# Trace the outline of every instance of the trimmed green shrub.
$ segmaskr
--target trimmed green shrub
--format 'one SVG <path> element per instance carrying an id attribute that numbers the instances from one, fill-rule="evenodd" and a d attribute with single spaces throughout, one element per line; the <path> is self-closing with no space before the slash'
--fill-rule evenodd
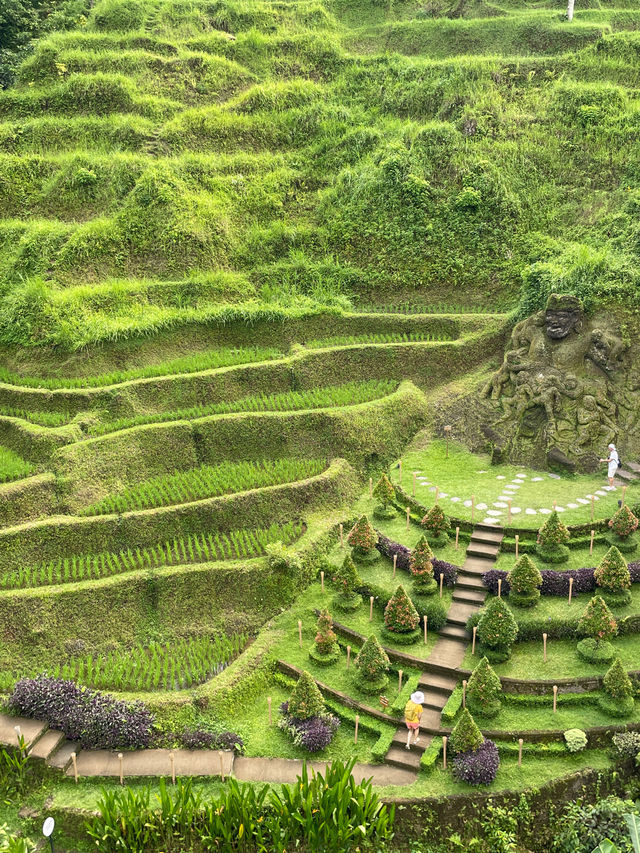
<path id="1" fill-rule="evenodd" d="M 332 579 L 333 583 L 337 585 L 340 591 L 333 599 L 333 603 L 339 609 L 346 612 L 355 610 L 359 607 L 362 601 L 361 596 L 356 590 L 361 586 L 362 582 L 359 576 L 354 562 L 350 555 L 346 554 L 344 559 L 340 567 L 335 570 Z"/>
<path id="2" fill-rule="evenodd" d="M 605 601 L 612 606 L 623 606 L 631 602 L 631 595 L 629 591 L 631 580 L 629 569 L 627 563 L 617 547 L 612 546 L 595 570 L 594 575 L 597 584 L 602 590 Z"/>
<path id="3" fill-rule="evenodd" d="M 386 688 L 388 681 L 387 673 L 390 667 L 390 662 L 386 653 L 380 644 L 376 636 L 372 634 L 363 645 L 355 660 L 356 675 L 355 680 L 357 686 L 362 692 L 374 694 Z"/>
<path id="4" fill-rule="evenodd" d="M 352 547 L 352 556 L 354 560 L 362 562 L 369 562 L 377 559 L 381 556 L 375 548 L 378 540 L 378 535 L 368 519 L 366 515 L 362 515 L 354 525 L 348 535 L 347 540 L 348 544 Z"/>
<path id="5" fill-rule="evenodd" d="M 529 607 L 534 605 L 540 597 L 540 588 L 543 580 L 540 572 L 528 555 L 524 554 L 516 561 L 514 566 L 508 574 L 507 579 L 510 585 L 509 601 L 520 607 Z"/>
<path id="6" fill-rule="evenodd" d="M 317 631 L 314 644 L 309 651 L 310 656 L 318 665 L 327 666 L 333 664 L 340 658 L 340 650 L 337 641 L 337 637 L 333 629 L 333 623 L 331 615 L 325 607 L 319 614 L 317 624 Z"/>
<path id="7" fill-rule="evenodd" d="M 581 752 L 587 745 L 587 737 L 585 732 L 576 728 L 565 731 L 564 734 L 565 744 L 568 751 L 572 753 Z"/>
<path id="8" fill-rule="evenodd" d="M 441 507 L 437 503 L 427 511 L 421 522 L 422 526 L 427 530 L 431 542 L 434 547 L 440 547 L 446 544 L 448 540 L 448 532 L 450 528 L 450 522 Z"/>
<path id="9" fill-rule="evenodd" d="M 399 635 L 414 636 L 416 640 L 420 634 L 419 627 L 420 617 L 413 603 L 402 585 L 399 585 L 388 602 L 384 612 L 385 632 L 388 632 L 390 636 L 395 637 Z"/>
<path id="10" fill-rule="evenodd" d="M 449 745 L 453 754 L 464 753 L 475 751 L 483 744 L 484 738 L 481 732 L 468 709 L 463 709 L 458 721 L 451 733 L 449 741 Z"/>
<path id="11" fill-rule="evenodd" d="M 501 709 L 500 695 L 502 690 L 500 679 L 492 668 L 485 655 L 473 671 L 467 685 L 467 705 L 472 712 L 490 718 L 495 717 Z"/>
<path id="12" fill-rule="evenodd" d="M 426 537 L 422 536 L 416 544 L 409 556 L 409 565 L 413 580 L 413 587 L 415 592 L 420 595 L 431 595 L 435 593 L 438 587 L 437 581 L 434 579 L 432 562 L 434 555 Z"/>
<path id="13" fill-rule="evenodd" d="M 603 598 L 595 595 L 589 602 L 578 623 L 577 629 L 579 634 L 583 634 L 586 638 L 578 643 L 577 650 L 580 657 L 589 662 L 598 663 L 607 662 L 613 659 L 615 653 L 609 639 L 618 633 L 618 624 Z"/>
<path id="14" fill-rule="evenodd" d="M 289 699 L 288 710 L 289 715 L 298 719 L 304 720 L 324 714 L 325 709 L 324 700 L 314 679 L 308 671 L 303 671 L 299 678 Z"/>
<path id="15" fill-rule="evenodd" d="M 539 556 L 544 562 L 553 563 L 567 562 L 569 555 L 569 550 L 566 546 L 570 536 L 568 529 L 560 520 L 558 512 L 554 509 L 546 521 L 538 531 L 537 544 L 536 549 Z"/>
<path id="16" fill-rule="evenodd" d="M 633 685 L 620 659 L 616 658 L 614 662 L 605 675 L 603 681 L 603 694 L 600 698 L 599 704 L 602 710 L 611 716 L 618 717 L 625 717 L 630 715 L 633 711 L 634 706 Z"/>
<path id="17" fill-rule="evenodd" d="M 479 618 L 477 635 L 480 643 L 480 652 L 492 663 L 502 662 L 508 659 L 511 653 L 511 647 L 518 635 L 518 625 L 509 607 L 502 598 L 494 598 L 487 605 Z"/>
<path id="18" fill-rule="evenodd" d="M 374 517 L 381 519 L 389 519 L 394 517 L 397 513 L 392 504 L 395 499 L 395 490 L 387 474 L 383 473 L 376 485 L 373 491 L 373 496 L 378 499 L 380 503 L 374 509 Z"/>

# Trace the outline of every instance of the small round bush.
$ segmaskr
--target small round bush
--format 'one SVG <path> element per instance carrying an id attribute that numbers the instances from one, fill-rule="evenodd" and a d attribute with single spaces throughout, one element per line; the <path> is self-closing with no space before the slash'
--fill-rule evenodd
<path id="1" fill-rule="evenodd" d="M 435 597 L 420 603 L 422 617 L 427 616 L 427 624 L 428 630 L 439 631 L 445 624 L 447 620 L 447 609 L 439 597 Z"/>
<path id="2" fill-rule="evenodd" d="M 451 733 L 449 741 L 449 745 L 453 754 L 466 753 L 477 750 L 483 742 L 483 737 L 469 710 L 464 708 L 458 720 Z"/>
<path id="3" fill-rule="evenodd" d="M 335 569 L 332 580 L 339 590 L 339 593 L 333 598 L 333 605 L 344 612 L 349 612 L 358 608 L 361 604 L 362 600 L 360 594 L 356 591 L 362 582 L 358 574 L 355 564 L 350 556 L 346 555 L 341 566 Z"/>
<path id="4" fill-rule="evenodd" d="M 616 717 L 625 717 L 630 715 L 634 709 L 633 685 L 620 659 L 616 659 L 605 675 L 603 681 L 603 693 L 598 701 L 600 706 L 608 715 Z"/>
<path id="5" fill-rule="evenodd" d="M 544 562 L 553 563 L 567 562 L 569 556 L 569 551 L 566 545 L 570 537 L 567 527 L 562 523 L 556 510 L 554 510 L 539 530 L 538 533 L 536 549 L 539 556 Z"/>
<path id="6" fill-rule="evenodd" d="M 587 737 L 585 732 L 579 729 L 572 729 L 565 731 L 564 736 L 566 748 L 569 752 L 574 753 L 582 751 L 587 746 Z"/>
<path id="7" fill-rule="evenodd" d="M 625 759 L 636 759 L 640 754 L 640 732 L 620 732 L 613 735 L 612 741 L 615 753 L 619 757 Z"/>
<path id="8" fill-rule="evenodd" d="M 447 543 L 449 538 L 448 533 L 450 526 L 450 522 L 441 507 L 436 503 L 429 510 L 420 523 L 426 529 L 431 543 L 435 547 L 443 547 Z"/>
<path id="9" fill-rule="evenodd" d="M 385 629 L 394 635 L 407 634 L 412 634 L 419 627 L 420 617 L 413 603 L 407 594 L 402 585 L 399 585 L 385 607 L 384 616 L 384 623 Z"/>
<path id="10" fill-rule="evenodd" d="M 491 784 L 495 779 L 500 763 L 498 749 L 495 743 L 486 738 L 479 748 L 473 751 L 458 754 L 452 759 L 452 773 L 459 781 L 476 786 Z"/>
<path id="11" fill-rule="evenodd" d="M 352 547 L 352 557 L 357 562 L 370 562 L 380 558 L 380 553 L 375 549 L 378 539 L 378 535 L 366 516 L 362 515 L 354 525 L 348 535 L 347 540 L 348 544 Z"/>
<path id="12" fill-rule="evenodd" d="M 524 553 L 517 561 L 506 577 L 510 587 L 509 601 L 515 605 L 522 607 L 529 607 L 535 605 L 540 596 L 540 589 L 543 581 L 541 573 L 528 555 Z"/>
<path id="13" fill-rule="evenodd" d="M 488 718 L 495 717 L 500 710 L 501 704 L 499 697 L 501 693 L 501 683 L 499 678 L 492 668 L 487 658 L 483 657 L 472 673 L 467 686 L 467 705 L 472 713 L 481 715 Z"/>
<path id="14" fill-rule="evenodd" d="M 486 656 L 491 663 L 506 660 L 510 655 L 511 647 L 518 635 L 518 625 L 509 607 L 502 598 L 493 598 L 485 608 L 478 622 L 478 628 L 477 635 L 482 648 L 482 654 Z M 495 660 L 497 655 L 501 660 Z M 492 660 L 492 651 L 494 652 Z"/>
<path id="15" fill-rule="evenodd" d="M 578 643 L 576 649 L 578 656 L 583 660 L 590 663 L 597 664 L 608 663 L 612 661 L 615 656 L 615 648 L 609 641 L 602 641 L 598 642 L 592 638 L 585 638 Z"/>
<path id="16" fill-rule="evenodd" d="M 609 608 L 601 596 L 594 596 L 589 602 L 578 623 L 577 629 L 579 634 L 594 640 L 596 646 L 601 643 L 607 641 L 612 637 L 616 635 L 618 631 L 618 625 Z"/>
<path id="17" fill-rule="evenodd" d="M 373 496 L 378 499 L 380 503 L 374 508 L 374 517 L 385 520 L 391 519 L 398 514 L 392 504 L 395 498 L 395 490 L 391 481 L 384 472 L 373 490 Z"/>
<path id="18" fill-rule="evenodd" d="M 356 673 L 355 681 L 358 688 L 363 692 L 373 694 L 385 689 L 388 683 L 387 673 L 390 667 L 390 662 L 386 653 L 380 644 L 376 636 L 372 634 L 363 645 L 354 662 Z"/>

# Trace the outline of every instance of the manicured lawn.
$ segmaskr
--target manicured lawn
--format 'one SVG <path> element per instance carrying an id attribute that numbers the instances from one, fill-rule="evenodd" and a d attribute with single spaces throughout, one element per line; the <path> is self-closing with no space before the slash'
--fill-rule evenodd
<path id="1" fill-rule="evenodd" d="M 511 657 L 508 661 L 494 666 L 495 671 L 501 676 L 535 680 L 536 679 L 566 678 L 602 674 L 609 668 L 610 664 L 597 665 L 588 663 L 579 658 L 576 652 L 577 641 L 573 639 L 563 640 L 549 640 L 547 647 L 547 662 L 543 660 L 542 637 L 539 641 L 528 641 L 515 644 Z M 640 638 L 637 634 L 614 638 L 612 642 L 624 666 L 629 670 L 640 669 Z M 479 654 L 472 656 L 469 648 L 462 663 L 462 668 L 473 669 L 480 660 Z"/>
<path id="2" fill-rule="evenodd" d="M 0 446 L 0 483 L 22 478 L 28 476 L 33 470 L 33 466 L 22 458 L 10 448 Z"/>
<path id="3" fill-rule="evenodd" d="M 486 720 L 479 717 L 475 720 L 482 729 L 515 731 L 534 730 L 566 730 L 572 728 L 586 729 L 597 726 L 618 725 L 640 719 L 640 703 L 636 703 L 633 713 L 627 718 L 614 718 L 604 714 L 597 705 L 563 706 L 559 701 L 555 715 L 553 711 L 553 699 L 549 695 L 547 707 L 503 704 L 500 712 L 494 719 Z"/>
<path id="4" fill-rule="evenodd" d="M 595 493 L 607 484 L 604 469 L 596 475 L 565 475 L 557 478 L 544 471 L 538 472 L 524 466 L 508 465 L 491 465 L 489 456 L 473 454 L 454 442 L 449 442 L 449 457 L 445 458 L 445 442 L 437 439 L 424 450 L 409 452 L 402 457 L 403 471 L 402 485 L 409 492 L 412 487 L 412 472 L 416 471 L 429 482 L 416 480 L 416 499 L 427 506 L 433 505 L 435 486 L 439 488 L 441 497 L 439 501 L 446 513 L 464 519 L 471 520 L 471 507 L 463 503 L 475 495 L 476 505 L 486 504 L 486 508 L 476 509 L 475 520 L 482 521 L 490 510 L 502 513 L 493 517 L 502 525 L 507 526 L 507 507 L 494 507 L 495 503 L 507 503 L 500 498 L 512 497 L 513 524 L 519 527 L 539 528 L 547 516 L 538 510 L 551 510 L 555 499 L 563 509 L 562 518 L 566 524 L 587 523 L 590 519 L 590 503 L 586 496 Z M 595 515 L 598 519 L 610 517 L 616 510 L 621 491 L 617 490 L 596 496 Z M 629 487 L 627 500 L 634 501 L 634 487 Z M 398 482 L 398 470 L 392 467 L 392 481 Z M 518 474 L 526 476 L 519 478 L 522 483 L 509 494 L 509 488 L 518 485 Z M 526 508 L 537 510 L 535 515 L 526 514 Z M 579 504 L 576 508 L 567 507 L 569 503 Z M 578 499 L 587 500 L 587 504 L 581 505 Z M 452 501 L 456 496 L 460 501 Z"/>

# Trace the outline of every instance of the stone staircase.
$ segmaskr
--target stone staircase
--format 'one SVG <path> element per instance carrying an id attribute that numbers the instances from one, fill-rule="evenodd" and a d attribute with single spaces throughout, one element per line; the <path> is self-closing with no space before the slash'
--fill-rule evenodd
<path id="1" fill-rule="evenodd" d="M 79 753 L 80 749 L 76 743 L 67 740 L 61 732 L 49 729 L 46 723 L 33 719 L 9 716 L 0 714 L 0 744 L 18 746 L 18 734 L 16 727 L 20 728 L 20 733 L 25 739 L 30 757 L 41 760 L 48 766 L 65 771 L 71 763 L 72 752 Z"/>
<path id="2" fill-rule="evenodd" d="M 432 741 L 434 732 L 441 727 L 441 712 L 459 680 L 456 671 L 464 657 L 467 646 L 471 638 L 465 627 L 467 619 L 483 606 L 487 591 L 482 582 L 482 574 L 493 567 L 500 548 L 503 532 L 501 528 L 479 524 L 474 528 L 467 551 L 464 565 L 459 569 L 453 593 L 453 600 L 447 615 L 447 621 L 439 633 L 439 637 L 425 664 L 425 669 L 420 679 L 418 689 L 424 693 L 423 713 L 418 744 L 412 743 L 410 750 L 406 750 L 407 730 L 404 723 L 398 727 L 390 748 L 385 757 L 385 763 L 400 768 L 415 771 L 419 770 L 422 754 Z"/>

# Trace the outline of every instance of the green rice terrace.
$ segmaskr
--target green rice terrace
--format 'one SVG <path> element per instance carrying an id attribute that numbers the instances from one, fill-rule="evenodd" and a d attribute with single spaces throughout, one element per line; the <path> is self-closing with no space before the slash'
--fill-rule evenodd
<path id="1" fill-rule="evenodd" d="M 0 853 L 32 853 L 53 818 L 52 850 L 156 851 L 490 853 L 640 853 L 640 323 L 640 5 L 633 0 L 590 0 L 574 5 L 545 0 L 6 0 L 0 7 Z"/>

